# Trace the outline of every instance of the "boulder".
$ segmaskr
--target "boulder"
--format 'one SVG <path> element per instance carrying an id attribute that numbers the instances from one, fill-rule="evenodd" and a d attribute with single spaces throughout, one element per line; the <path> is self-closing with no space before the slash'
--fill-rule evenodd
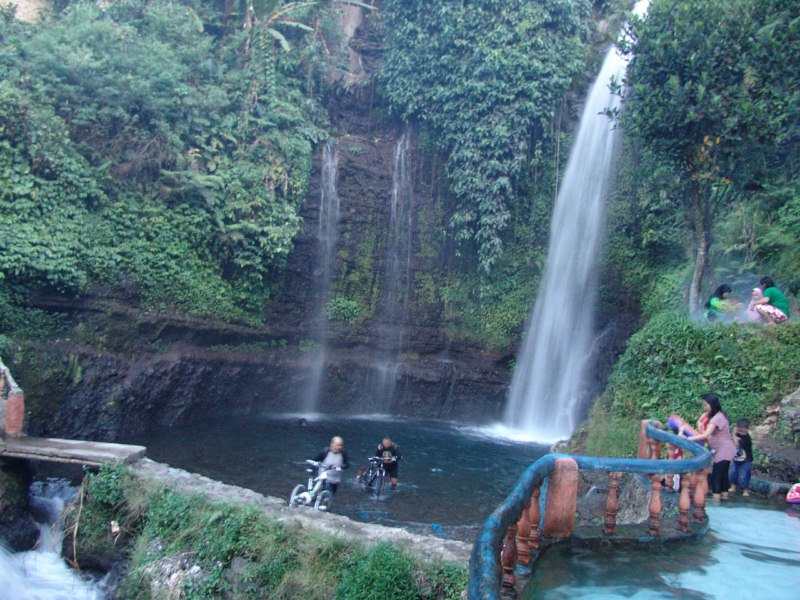
<path id="1" fill-rule="evenodd" d="M 30 482 L 30 476 L 21 465 L 15 461 L 0 461 L 0 543 L 13 551 L 26 551 L 34 548 L 39 536 L 39 530 L 30 513 L 28 490 Z"/>

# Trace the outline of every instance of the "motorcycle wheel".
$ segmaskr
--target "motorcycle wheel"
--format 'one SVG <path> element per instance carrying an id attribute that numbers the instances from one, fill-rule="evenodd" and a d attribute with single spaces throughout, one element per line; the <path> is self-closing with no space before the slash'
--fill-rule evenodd
<path id="1" fill-rule="evenodd" d="M 332 500 L 332 493 L 328 490 L 323 490 L 317 495 L 314 506 L 315 509 L 321 511 L 327 511 L 330 507 Z"/>
<path id="2" fill-rule="evenodd" d="M 304 485 L 298 484 L 292 491 L 289 498 L 289 507 L 294 507 L 299 506 L 302 502 L 300 495 L 305 492 L 306 489 Z"/>

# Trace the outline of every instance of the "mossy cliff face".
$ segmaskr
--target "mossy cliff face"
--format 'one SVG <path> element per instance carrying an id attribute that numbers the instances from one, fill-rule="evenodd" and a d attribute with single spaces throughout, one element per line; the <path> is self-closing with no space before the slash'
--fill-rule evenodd
<path id="1" fill-rule="evenodd" d="M 328 302 L 321 300 L 319 240 L 322 157 L 319 147 L 311 166 L 309 189 L 299 212 L 304 222 L 286 262 L 270 274 L 270 294 L 259 325 L 239 326 L 179 315 L 149 312 L 124 285 L 93 290 L 77 299 L 35 298 L 29 302 L 57 320 L 51 331 L 15 338 L 14 369 L 28 394 L 31 433 L 121 439 L 156 427 L 237 412 L 246 414 L 301 411 L 323 320 L 328 320 L 320 411 L 343 413 L 383 412 L 473 422 L 495 421 L 502 412 L 521 330 L 535 295 L 544 259 L 552 191 L 559 164 L 546 147 L 538 149 L 531 187 L 520 191 L 520 208 L 508 233 L 505 252 L 489 276 L 479 271 L 475 249 L 458 241 L 451 226 L 458 207 L 447 174 L 446 161 L 430 128 L 392 119 L 377 82 L 386 42 L 381 18 L 369 13 L 347 37 L 349 58 L 359 54 L 357 83 L 347 89 L 333 86 L 324 101 L 338 158 L 337 191 L 342 207 Z M 403 257 L 403 305 L 401 314 L 386 309 L 390 271 L 392 228 L 391 209 L 398 143 L 405 134 L 409 140 L 405 161 L 414 204 L 402 227 L 408 255 Z M 566 145 L 585 82 L 577 83 L 565 99 L 551 130 Z M 390 372 L 392 394 L 377 394 L 374 382 Z M 613 332 L 601 339 L 611 344 L 618 336 Z"/>

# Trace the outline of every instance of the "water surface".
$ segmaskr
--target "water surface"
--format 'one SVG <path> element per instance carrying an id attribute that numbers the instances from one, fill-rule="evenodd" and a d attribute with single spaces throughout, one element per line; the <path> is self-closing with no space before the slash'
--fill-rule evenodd
<path id="1" fill-rule="evenodd" d="M 558 547 L 550 549 L 538 564 L 525 600 L 572 600 L 584 598 L 595 600 L 635 599 L 640 600 L 672 599 L 709 600 L 783 600 L 796 599 L 800 590 L 800 513 L 779 510 L 762 503 L 737 500 L 727 505 L 709 507 L 711 532 L 701 541 L 658 545 L 645 549 L 611 549 L 604 551 Z"/>
<path id="2" fill-rule="evenodd" d="M 296 418 L 231 419 L 227 421 L 166 430 L 137 441 L 148 445 L 148 457 L 232 484 L 249 488 L 267 495 L 287 498 L 294 484 L 306 482 L 303 461 L 321 451 L 333 435 L 343 435 L 352 466 L 338 492 L 333 511 L 362 521 L 404 526 L 411 530 L 437 533 L 459 539 L 471 540 L 480 523 L 504 498 L 525 467 L 548 450 L 543 446 L 502 441 L 467 433 L 451 424 L 391 418 L 367 417 L 355 419 L 321 418 L 301 427 Z M 400 467 L 400 487 L 378 500 L 363 492 L 354 482 L 356 467 L 363 465 L 385 435 L 389 435 L 399 444 L 403 457 Z"/>

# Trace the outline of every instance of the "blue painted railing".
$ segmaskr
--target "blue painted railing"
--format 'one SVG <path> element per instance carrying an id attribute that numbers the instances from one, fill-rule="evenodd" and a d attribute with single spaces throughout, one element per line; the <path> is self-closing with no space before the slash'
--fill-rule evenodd
<path id="1" fill-rule="evenodd" d="M 649 439 L 679 447 L 692 454 L 693 458 L 676 460 L 617 458 L 584 456 L 550 453 L 537 460 L 526 469 L 504 502 L 486 519 L 472 550 L 469 568 L 468 600 L 499 600 L 501 592 L 502 568 L 500 558 L 503 540 L 508 528 L 519 520 L 524 509 L 531 499 L 534 489 L 542 484 L 553 471 L 557 460 L 561 458 L 572 458 L 580 470 L 616 473 L 659 474 L 681 474 L 697 472 L 707 468 L 711 462 L 711 453 L 703 447 L 648 423 L 643 431 Z"/>

